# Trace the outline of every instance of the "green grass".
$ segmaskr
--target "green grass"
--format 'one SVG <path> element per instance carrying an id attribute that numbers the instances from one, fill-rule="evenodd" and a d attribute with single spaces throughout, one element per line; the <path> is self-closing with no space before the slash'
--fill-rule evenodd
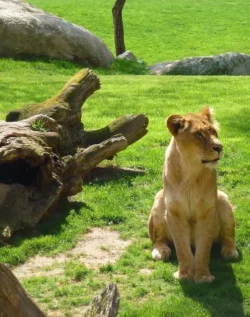
<path id="1" fill-rule="evenodd" d="M 94 182 L 84 185 L 84 191 L 75 196 L 71 202 L 63 202 L 56 213 L 39 224 L 35 233 L 16 234 L 11 241 L 11 247 L 0 248 L 0 261 L 12 265 L 25 262 L 29 257 L 38 254 L 52 255 L 72 248 L 80 235 L 90 227 L 99 226 L 107 226 L 119 231 L 124 240 L 133 237 L 133 242 L 126 252 L 116 264 L 102 266 L 98 272 L 88 271 L 76 261 L 65 268 L 65 275 L 45 278 L 39 277 L 29 278 L 24 281 L 24 286 L 45 310 L 62 310 L 67 316 L 71 316 L 73 308 L 87 304 L 95 294 L 99 292 L 103 286 L 112 281 L 117 283 L 121 293 L 121 303 L 120 316 L 219 316 L 246 316 L 250 314 L 249 267 L 249 233 L 250 167 L 249 160 L 250 150 L 248 137 L 249 125 L 248 94 L 250 77 L 207 77 L 107 76 L 101 75 L 102 88 L 86 101 L 84 106 L 83 119 L 86 129 L 102 127 L 116 117 L 129 113 L 145 113 L 150 121 L 148 134 L 141 140 L 116 156 L 113 163 L 125 167 L 145 167 L 147 173 L 143 176 L 125 176 L 106 182 Z M 161 172 L 165 149 L 170 137 L 165 125 L 165 118 L 170 114 L 197 111 L 207 104 L 212 104 L 221 127 L 220 137 L 225 147 L 225 155 L 218 169 L 218 179 L 219 187 L 227 192 L 236 206 L 237 234 L 237 245 L 242 255 L 242 259 L 235 263 L 224 262 L 215 254 L 211 261 L 211 272 L 216 275 L 216 281 L 211 285 L 195 285 L 191 283 L 180 284 L 172 276 L 178 264 L 175 257 L 167 264 L 151 261 L 151 243 L 147 236 L 147 219 L 155 193 L 161 186 Z M 41 101 L 53 95 L 65 82 L 69 76 L 67 69 L 64 73 L 52 74 L 48 68 L 39 72 L 33 63 L 26 74 L 22 63 L 16 62 L 15 79 L 6 71 L 0 85 L 13 84 L 15 88 L 4 91 L 1 103 L 1 117 L 16 104 L 20 105 L 34 101 Z M 144 275 L 141 270 L 150 269 L 151 275 Z M 43 291 L 38 287 L 42 282 Z"/>
<path id="2" fill-rule="evenodd" d="M 74 316 L 74 309 L 88 304 L 94 296 L 109 282 L 117 282 L 121 297 L 120 316 L 125 317 L 204 317 L 237 317 L 250 316 L 250 281 L 249 274 L 250 252 L 250 188 L 250 163 L 249 128 L 250 124 L 249 95 L 250 77 L 225 77 L 145 76 L 145 66 L 118 61 L 108 70 L 96 70 L 102 82 L 102 88 L 89 98 L 84 105 L 82 118 L 87 130 L 103 127 L 116 117 L 131 113 L 145 113 L 150 119 L 148 135 L 115 157 L 113 164 L 125 167 L 145 167 L 146 173 L 142 176 L 121 176 L 108 182 L 95 180 L 84 186 L 84 190 L 69 201 L 63 201 L 53 215 L 39 224 L 34 232 L 18 233 L 11 239 L 10 246 L 0 248 L 0 262 L 15 266 L 38 254 L 52 256 L 70 249 L 76 244 L 78 238 L 91 227 L 106 226 L 118 231 L 123 239 L 133 238 L 133 242 L 117 263 L 102 265 L 98 271 L 88 269 L 75 258 L 65 265 L 63 275 L 51 277 L 35 277 L 24 279 L 23 285 L 35 300 L 47 311 L 61 310 L 65 316 Z M 210 285 L 196 285 L 190 282 L 180 283 L 172 277 L 177 265 L 176 255 L 167 263 L 153 262 L 151 258 L 151 243 L 147 236 L 147 219 L 155 194 L 161 187 L 161 173 L 165 149 L 171 137 L 165 126 L 165 119 L 169 114 L 197 111 L 209 104 L 213 106 L 221 127 L 220 138 L 223 142 L 225 155 L 218 168 L 218 187 L 226 191 L 236 209 L 236 238 L 241 257 L 239 262 L 229 263 L 219 258 L 217 250 L 213 251 L 210 267 L 217 280 Z M 202 0 L 187 1 L 143 0 L 127 0 L 124 9 L 124 19 L 126 46 L 149 65 L 156 62 L 171 60 L 194 55 L 204 55 L 235 51 L 250 53 L 248 15 L 250 3 L 242 0 L 219 0 L 215 2 Z M 4 119 L 7 112 L 33 102 L 41 102 L 55 94 L 82 65 L 42 58 L 38 60 L 19 61 L 0 59 L 0 119 Z M 111 9 L 115 0 L 94 1 L 30 0 L 31 3 L 72 22 L 82 25 L 102 38 L 114 52 Z M 120 74 L 137 74 L 125 76 Z"/>
<path id="3" fill-rule="evenodd" d="M 250 53 L 250 46 L 249 39 L 250 27 L 249 20 L 250 2 L 243 0 L 219 0 L 215 1 L 201 0 L 185 1 L 187 0 L 127 0 L 123 10 L 123 14 L 126 50 L 130 50 L 140 59 L 145 60 L 148 65 L 159 62 L 173 60 L 191 56 L 197 56 L 222 53 L 230 51 L 234 51 Z M 71 22 L 81 25 L 103 39 L 114 54 L 113 26 L 111 10 L 116 0 L 95 0 L 94 5 L 92 0 L 86 0 L 82 1 L 76 0 L 56 0 L 52 1 L 46 0 L 30 0 L 31 3 Z"/>

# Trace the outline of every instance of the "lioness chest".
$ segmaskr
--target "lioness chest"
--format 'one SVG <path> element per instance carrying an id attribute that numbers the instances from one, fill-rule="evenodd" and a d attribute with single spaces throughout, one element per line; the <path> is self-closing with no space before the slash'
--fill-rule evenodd
<path id="1" fill-rule="evenodd" d="M 186 218 L 190 224 L 194 224 L 200 217 L 203 217 L 212 210 L 216 208 L 217 192 L 216 185 L 210 187 L 208 184 L 195 181 L 191 182 L 181 183 L 174 187 L 166 188 L 165 193 L 165 201 L 167 210 L 172 210 L 181 216 Z"/>
<path id="2" fill-rule="evenodd" d="M 188 222 L 190 229 L 190 235 L 191 243 L 195 245 L 195 240 L 197 225 L 202 221 L 209 221 L 213 221 L 215 226 L 217 227 L 217 215 L 216 210 L 217 192 L 216 185 L 211 187 L 207 186 L 198 182 L 189 182 L 191 183 L 181 184 L 175 188 L 171 187 L 165 190 L 165 196 L 166 212 L 172 212 L 179 218 L 179 222 Z M 215 231 L 217 232 L 220 228 L 216 228 Z"/>

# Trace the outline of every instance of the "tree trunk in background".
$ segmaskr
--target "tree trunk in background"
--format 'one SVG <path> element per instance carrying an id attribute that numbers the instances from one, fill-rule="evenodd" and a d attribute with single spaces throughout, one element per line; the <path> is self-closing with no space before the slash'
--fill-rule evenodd
<path id="1" fill-rule="evenodd" d="M 126 1 L 127 0 L 116 0 L 115 4 L 112 10 L 114 27 L 114 37 L 116 50 L 116 54 L 117 56 L 125 52 L 124 33 L 123 25 L 122 14 L 123 7 Z"/>

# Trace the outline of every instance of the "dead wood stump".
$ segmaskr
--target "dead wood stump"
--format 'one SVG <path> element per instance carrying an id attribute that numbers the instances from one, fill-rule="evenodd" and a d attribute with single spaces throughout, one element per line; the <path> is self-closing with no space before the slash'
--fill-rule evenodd
<path id="1" fill-rule="evenodd" d="M 19 110 L 15 110 L 8 113 L 5 121 L 0 121 L 0 238 L 9 238 L 14 231 L 27 227 L 34 227 L 43 216 L 53 207 L 60 197 L 74 195 L 82 190 L 83 181 L 89 174 L 92 169 L 105 159 L 112 159 L 116 153 L 125 149 L 131 144 L 137 141 L 147 133 L 148 118 L 144 114 L 132 115 L 126 115 L 116 119 L 106 126 L 98 130 L 86 131 L 81 121 L 83 104 L 90 95 L 100 88 L 100 82 L 98 78 L 91 70 L 86 69 L 80 71 L 68 81 L 61 91 L 49 100 L 41 103 L 26 106 Z"/>
<path id="2" fill-rule="evenodd" d="M 44 317 L 46 316 L 35 303 L 26 292 L 20 283 L 8 267 L 0 263 L 0 317 Z"/>
<path id="3" fill-rule="evenodd" d="M 44 317 L 47 315 L 40 310 L 40 309 L 25 290 L 15 276 L 7 266 L 3 264 L 0 264 L 0 317 Z M 118 312 L 120 297 L 117 286 L 116 284 L 108 284 L 101 292 L 98 296 L 94 297 L 94 298 L 90 304 L 89 308 L 85 311 L 84 316 L 89 317 L 113 317 L 117 316 Z"/>
<path id="4" fill-rule="evenodd" d="M 103 289 L 99 295 L 95 296 L 90 304 L 89 308 L 87 310 L 84 315 L 86 317 L 116 317 L 118 313 L 120 298 L 119 292 L 116 284 L 112 283 L 110 284 L 109 284 Z"/>

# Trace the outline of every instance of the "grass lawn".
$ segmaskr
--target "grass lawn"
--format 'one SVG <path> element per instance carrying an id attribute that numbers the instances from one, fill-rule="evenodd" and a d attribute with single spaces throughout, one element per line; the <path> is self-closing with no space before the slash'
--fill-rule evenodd
<path id="1" fill-rule="evenodd" d="M 202 0 L 126 0 L 123 13 L 126 49 L 132 51 L 140 59 L 144 59 L 149 66 L 154 63 L 178 59 L 191 56 L 198 56 L 223 53 L 233 51 L 246 53 L 250 54 L 250 44 L 249 40 L 250 26 L 249 22 L 250 2 L 245 0 L 218 0 L 214 1 Z M 61 17 L 71 22 L 81 25 L 102 38 L 114 54 L 113 26 L 111 10 L 116 0 L 80 0 L 30 0 L 29 2 L 43 9 Z"/>
<path id="2" fill-rule="evenodd" d="M 123 167 L 142 167 L 147 170 L 144 176 L 123 176 L 107 182 L 95 181 L 84 185 L 83 191 L 67 202 L 62 202 L 55 214 L 39 223 L 35 232 L 17 234 L 10 240 L 10 246 L 0 248 L 0 261 L 14 267 L 37 255 L 52 256 L 73 248 L 80 236 L 92 227 L 107 227 L 119 232 L 123 239 L 132 239 L 132 243 L 116 264 L 105 265 L 97 271 L 82 266 L 77 257 L 63 267 L 63 275 L 25 278 L 21 283 L 45 311 L 56 312 L 60 310 L 64 316 L 74 316 L 74 308 L 83 307 L 109 282 L 116 282 L 121 293 L 120 316 L 125 317 L 237 317 L 250 316 L 250 279 L 249 275 L 250 257 L 250 161 L 250 142 L 249 77 L 217 77 L 153 76 L 113 75 L 126 72 L 127 64 L 123 70 L 98 71 L 103 87 L 86 101 L 83 111 L 83 121 L 87 130 L 104 126 L 116 117 L 131 113 L 145 113 L 149 118 L 149 132 L 145 137 L 115 157 L 113 164 Z M 165 149 L 170 139 L 170 135 L 165 126 L 165 118 L 171 114 L 198 111 L 208 104 L 213 106 L 221 128 L 219 135 L 224 147 L 224 156 L 218 168 L 218 187 L 226 192 L 236 208 L 236 243 L 241 256 L 239 261 L 234 263 L 223 261 L 218 255 L 218 250 L 213 250 L 210 268 L 216 279 L 211 285 L 197 285 L 190 282 L 180 283 L 173 278 L 178 263 L 174 254 L 169 263 L 154 262 L 151 258 L 151 243 L 147 235 L 147 220 L 155 194 L 161 187 L 161 174 Z M 124 22 L 127 48 L 149 64 L 191 56 L 214 54 L 232 51 L 250 53 L 250 43 L 247 37 L 250 30 L 249 18 L 250 2 L 241 0 L 219 0 L 215 2 L 203 0 L 186 1 L 144 0 L 127 0 L 124 9 Z M 8 111 L 30 103 L 43 101 L 56 93 L 81 66 L 59 61 L 14 61 L 10 59 L 0 59 L 0 119 L 4 119 Z M 82 25 L 102 38 L 114 53 L 111 9 L 115 0 L 95 1 L 60 0 L 30 0 L 33 4 L 72 22 Z M 132 68 L 128 73 L 135 72 Z"/>
<path id="3" fill-rule="evenodd" d="M 88 99 L 84 107 L 83 118 L 86 128 L 96 128 L 104 126 L 114 118 L 127 113 L 145 113 L 150 121 L 148 134 L 138 142 L 119 154 L 113 163 L 123 167 L 145 167 L 147 173 L 143 176 L 126 176 L 107 182 L 93 182 L 84 186 L 83 192 L 74 197 L 72 201 L 61 205 L 57 213 L 49 220 L 44 220 L 37 228 L 37 232 L 26 235 L 18 234 L 11 240 L 11 247 L 0 248 L 0 261 L 14 266 L 37 254 L 52 255 L 72 248 L 81 234 L 91 227 L 100 226 L 107 226 L 120 232 L 122 239 L 133 239 L 133 243 L 116 264 L 104 266 L 97 272 L 82 267 L 77 258 L 64 269 L 65 274 L 52 277 L 36 277 L 28 278 L 23 281 L 24 286 L 45 310 L 60 310 L 67 316 L 72 316 L 72 308 L 87 304 L 96 293 L 107 283 L 113 281 L 117 283 L 121 293 L 121 303 L 120 316 L 219 316 L 250 316 L 249 259 L 249 232 L 250 168 L 249 158 L 250 152 L 248 136 L 249 126 L 248 93 L 250 81 L 249 77 L 216 77 L 112 76 L 101 75 L 102 88 Z M 211 263 L 211 271 L 216 277 L 216 281 L 210 285 L 181 284 L 171 276 L 178 265 L 174 256 L 169 263 L 152 262 L 151 257 L 151 243 L 147 236 L 147 219 L 155 193 L 161 186 L 161 173 L 165 148 L 170 138 L 164 122 L 169 114 L 196 111 L 210 103 L 214 108 L 221 127 L 220 137 L 225 147 L 225 155 L 218 169 L 218 177 L 219 187 L 227 192 L 236 208 L 237 230 L 237 245 L 242 256 L 240 262 L 228 263 L 219 258 L 214 251 Z M 0 60 L 2 74 L 0 82 L 1 100 L 0 107 L 2 120 L 7 111 L 21 105 L 34 101 L 41 101 L 54 94 L 77 69 L 58 69 L 53 63 L 51 71 L 47 64 L 18 62 Z M 72 278 L 81 275 L 79 283 L 73 283 Z M 142 274 L 144 270 L 150 271 L 149 275 Z"/>

